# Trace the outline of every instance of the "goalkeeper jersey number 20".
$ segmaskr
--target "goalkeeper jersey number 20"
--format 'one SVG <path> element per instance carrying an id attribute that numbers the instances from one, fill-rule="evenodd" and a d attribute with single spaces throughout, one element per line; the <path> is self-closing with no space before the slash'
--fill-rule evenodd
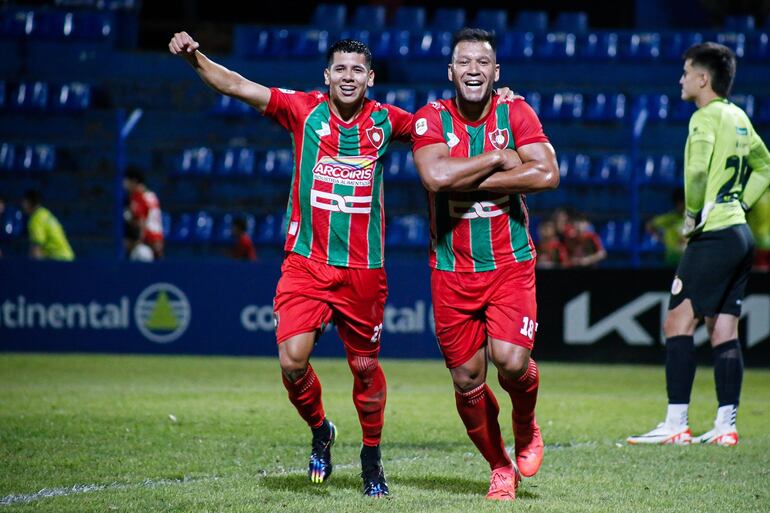
<path id="1" fill-rule="evenodd" d="M 393 139 L 408 141 L 412 115 L 399 108 L 366 99 L 361 112 L 349 123 L 344 122 L 331 112 L 328 95 L 320 92 L 306 93 L 274 88 L 265 114 L 290 131 L 294 150 L 294 165 L 290 196 L 288 202 L 285 250 L 334 266 L 357 268 L 379 268 L 383 266 L 384 226 L 382 160 Z"/>

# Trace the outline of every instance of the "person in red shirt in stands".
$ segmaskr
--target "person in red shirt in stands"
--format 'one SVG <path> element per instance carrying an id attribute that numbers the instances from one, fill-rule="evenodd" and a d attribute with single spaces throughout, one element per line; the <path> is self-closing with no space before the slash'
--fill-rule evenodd
<path id="1" fill-rule="evenodd" d="M 247 231 L 247 226 L 246 222 L 242 217 L 234 218 L 231 226 L 232 236 L 234 243 L 231 252 L 232 257 L 238 260 L 254 261 L 258 260 L 255 248 L 251 238 Z"/>
<path id="2" fill-rule="evenodd" d="M 544 220 L 539 224 L 538 229 L 539 240 L 536 247 L 537 253 L 537 261 L 536 266 L 539 268 L 555 268 L 568 267 L 570 263 L 565 245 L 558 239 L 555 222 L 548 220 Z"/>
<path id="3" fill-rule="evenodd" d="M 123 184 L 129 195 L 129 208 L 126 214 L 126 221 L 140 227 L 142 241 L 151 247 L 156 259 L 162 258 L 164 251 L 164 238 L 160 205 L 159 201 L 155 193 L 147 188 L 143 171 L 137 167 L 129 166 L 125 172 Z"/>
<path id="4" fill-rule="evenodd" d="M 567 250 L 569 255 L 570 263 L 573 267 L 586 267 L 595 266 L 597 263 L 606 258 L 607 254 L 604 248 L 600 238 L 596 233 L 592 225 L 584 214 L 579 214 L 574 217 L 573 226 L 574 231 L 566 241 Z"/>

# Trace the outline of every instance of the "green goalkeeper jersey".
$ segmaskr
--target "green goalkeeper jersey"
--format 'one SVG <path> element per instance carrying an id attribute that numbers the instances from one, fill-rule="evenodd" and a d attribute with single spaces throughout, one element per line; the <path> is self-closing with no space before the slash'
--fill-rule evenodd
<path id="1" fill-rule="evenodd" d="M 764 143 L 756 133 L 748 117 L 742 109 L 725 99 L 717 98 L 695 112 L 690 119 L 688 136 L 685 151 L 685 201 L 688 214 L 701 217 L 695 232 L 716 230 L 746 222 L 744 206 L 751 207 L 762 194 L 770 182 L 770 154 Z"/>

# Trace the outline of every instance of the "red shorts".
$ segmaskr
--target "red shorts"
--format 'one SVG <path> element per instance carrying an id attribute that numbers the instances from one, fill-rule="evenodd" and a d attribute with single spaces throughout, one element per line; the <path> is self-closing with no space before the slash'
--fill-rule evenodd
<path id="1" fill-rule="evenodd" d="M 467 362 L 481 348 L 485 346 L 489 337 L 532 349 L 537 325 L 536 317 L 537 313 L 535 283 L 535 259 L 526 262 L 509 264 L 496 270 L 480 272 L 455 272 L 432 270 L 431 285 L 437 339 L 448 368 L 456 368 Z"/>
<path id="2" fill-rule="evenodd" d="M 295 253 L 288 253 L 282 265 L 282 274 L 279 280 L 274 301 L 274 310 L 276 318 L 276 336 L 279 344 L 293 336 L 322 329 L 332 319 L 348 353 L 357 356 L 369 357 L 376 356 L 379 351 L 387 289 L 385 269 L 362 269 L 337 267 L 314 261 Z"/>

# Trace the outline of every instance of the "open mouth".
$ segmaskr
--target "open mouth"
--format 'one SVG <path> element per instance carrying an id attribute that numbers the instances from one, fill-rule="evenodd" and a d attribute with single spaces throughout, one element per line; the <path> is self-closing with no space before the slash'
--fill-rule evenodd
<path id="1" fill-rule="evenodd" d="M 340 89 L 344 96 L 350 96 L 354 95 L 357 89 L 356 86 L 352 85 L 340 85 Z"/>
<path id="2" fill-rule="evenodd" d="M 468 89 L 473 90 L 479 90 L 483 87 L 484 82 L 480 80 L 469 80 L 464 82 L 464 84 Z"/>

